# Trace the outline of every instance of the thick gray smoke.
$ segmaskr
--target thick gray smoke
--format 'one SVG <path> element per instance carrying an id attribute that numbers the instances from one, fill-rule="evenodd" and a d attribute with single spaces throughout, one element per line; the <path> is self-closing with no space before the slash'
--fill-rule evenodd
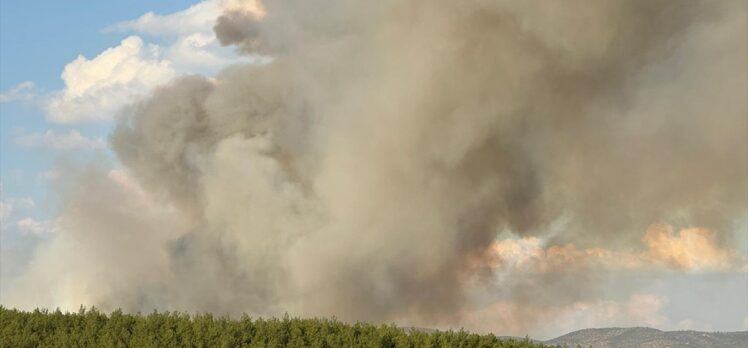
<path id="1" fill-rule="evenodd" d="M 482 258 L 499 233 L 545 236 L 551 240 L 587 246 L 624 247 L 637 243 L 651 223 L 709 227 L 726 243 L 735 234 L 735 222 L 744 217 L 748 204 L 748 92 L 747 2 L 737 1 L 364 1 L 264 1 L 261 12 L 229 10 L 214 27 L 220 41 L 247 53 L 273 57 L 267 64 L 230 67 L 214 79 L 183 77 L 160 89 L 119 123 L 110 141 L 126 172 L 84 169 L 67 191 L 61 221 L 65 231 L 37 257 L 24 281 L 54 295 L 26 300 L 33 305 L 87 304 L 147 311 L 153 308 L 256 314 L 333 315 L 346 320 L 402 321 L 424 325 L 459 322 L 458 314 L 469 300 L 466 287 L 493 282 L 492 269 Z M 548 280 L 557 287 L 583 287 L 585 281 Z M 543 286 L 542 277 L 529 287 Z"/>

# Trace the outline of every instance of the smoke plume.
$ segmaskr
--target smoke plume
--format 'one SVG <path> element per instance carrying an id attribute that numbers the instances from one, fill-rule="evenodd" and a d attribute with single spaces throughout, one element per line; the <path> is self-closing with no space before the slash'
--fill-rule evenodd
<path id="1" fill-rule="evenodd" d="M 423 325 L 456 324 L 472 300 L 470 288 L 488 284 L 512 295 L 520 287 L 564 294 L 584 294 L 602 271 L 574 281 L 541 274 L 517 281 L 495 281 L 496 263 L 484 260 L 501 232 L 523 237 L 540 236 L 552 244 L 573 243 L 581 248 L 623 248 L 640 245 L 648 226 L 658 223 L 709 229 L 711 242 L 723 245 L 733 239 L 748 207 L 748 90 L 747 3 L 743 1 L 403 1 L 233 1 L 214 28 L 220 42 L 248 54 L 268 56 L 267 63 L 229 67 L 213 80 L 194 75 L 169 82 L 118 122 L 110 143 L 124 169 L 85 168 L 72 173 L 63 193 L 62 232 L 39 252 L 17 288 L 35 288 L 38 296 L 11 294 L 21 306 L 94 304 L 106 308 L 148 311 L 153 308 L 272 315 L 334 316 L 346 320 L 398 321 Z M 651 244 L 664 245 L 666 234 L 651 234 Z M 667 263 L 692 262 L 680 255 Z M 522 303 L 536 299 L 509 295 Z"/>

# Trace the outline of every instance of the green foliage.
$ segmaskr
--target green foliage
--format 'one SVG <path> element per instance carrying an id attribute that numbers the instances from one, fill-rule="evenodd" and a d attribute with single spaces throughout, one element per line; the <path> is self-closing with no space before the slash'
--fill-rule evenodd
<path id="1" fill-rule="evenodd" d="M 0 307 L 0 347 L 236 347 L 312 347 L 316 348 L 353 347 L 413 348 L 420 347 L 471 347 L 533 348 L 542 346 L 526 340 L 501 340 L 493 335 L 479 335 L 461 331 L 438 331 L 429 333 L 405 330 L 391 325 L 376 326 L 368 323 L 347 324 L 336 320 L 322 319 L 275 318 L 254 320 L 246 315 L 239 319 L 202 314 L 191 316 L 177 312 L 151 313 L 147 315 L 135 314 L 126 314 L 118 310 L 107 316 L 94 308 L 87 310 L 83 307 L 76 313 L 51 312 L 44 310 L 28 312 Z"/>

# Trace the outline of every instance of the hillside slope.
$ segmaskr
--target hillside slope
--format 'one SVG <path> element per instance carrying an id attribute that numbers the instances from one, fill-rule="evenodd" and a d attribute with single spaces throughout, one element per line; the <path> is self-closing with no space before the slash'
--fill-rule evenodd
<path id="1" fill-rule="evenodd" d="M 650 328 L 638 327 L 634 328 L 610 328 L 586 329 L 572 332 L 543 343 L 550 345 L 567 346 L 574 347 L 578 345 L 583 347 L 602 348 L 679 348 L 683 347 L 694 348 L 725 348 L 748 347 L 748 331 L 736 332 L 708 332 L 686 331 L 663 331 Z"/>

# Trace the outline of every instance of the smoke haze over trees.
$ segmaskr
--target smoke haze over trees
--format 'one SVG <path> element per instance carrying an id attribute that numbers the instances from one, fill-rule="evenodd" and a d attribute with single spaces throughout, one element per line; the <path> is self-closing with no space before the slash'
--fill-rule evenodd
<path id="1" fill-rule="evenodd" d="M 748 203 L 748 68 L 748 4 L 744 1 L 564 1 L 395 1 L 262 1 L 228 1 L 214 28 L 219 41 L 246 54 L 264 57 L 263 63 L 230 66 L 213 79 L 192 75 L 171 80 L 120 118 L 109 142 L 123 168 L 113 170 L 97 165 L 68 165 L 58 187 L 63 202 L 56 238 L 38 250 L 26 273 L 16 279 L 2 303 L 23 308 L 94 305 L 104 309 L 206 311 L 221 314 L 336 316 L 344 320 L 394 321 L 411 325 L 479 327 L 488 318 L 519 333 L 560 312 L 552 306 L 572 306 L 599 292 L 611 276 L 605 260 L 617 259 L 616 270 L 746 271 L 745 256 L 729 247 L 740 236 Z M 516 305 L 499 307 L 510 316 L 504 322 L 479 310 L 496 295 Z M 604 307 L 637 316 L 656 299 L 632 296 L 629 307 Z M 529 249 L 536 253 L 511 268 L 506 263 Z M 500 234 L 515 242 L 496 242 Z"/>

